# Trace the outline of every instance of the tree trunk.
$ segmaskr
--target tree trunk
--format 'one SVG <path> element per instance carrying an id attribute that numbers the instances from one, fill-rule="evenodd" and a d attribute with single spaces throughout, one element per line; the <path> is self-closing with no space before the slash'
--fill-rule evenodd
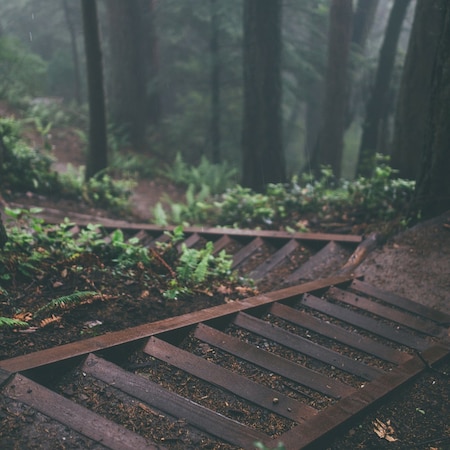
<path id="1" fill-rule="evenodd" d="M 354 14 L 351 44 L 352 56 L 350 66 L 351 66 L 349 103 L 347 116 L 346 129 L 348 129 L 352 123 L 363 102 L 363 89 L 362 85 L 368 71 L 361 67 L 361 62 L 364 57 L 367 40 L 375 18 L 379 0 L 359 0 Z"/>
<path id="2" fill-rule="evenodd" d="M 78 53 L 78 49 L 75 28 L 72 19 L 67 0 L 62 0 L 66 23 L 70 35 L 70 39 L 72 58 L 74 69 L 74 96 L 76 103 L 80 106 L 82 102 L 81 89 L 81 82 L 80 67 Z"/>
<path id="3" fill-rule="evenodd" d="M 285 182 L 285 163 L 282 144 L 281 85 L 281 0 L 244 0 L 244 106 L 242 140 L 243 168 L 243 184 L 257 191 L 263 191 L 267 183 Z"/>
<path id="4" fill-rule="evenodd" d="M 417 180 L 416 193 L 416 207 L 422 211 L 422 217 L 427 218 L 435 216 L 445 212 L 450 209 L 450 178 L 449 174 L 450 162 L 450 129 L 448 122 L 450 115 L 450 3 L 446 0 L 440 2 L 441 26 L 435 29 L 439 37 L 438 49 L 434 63 L 431 84 L 431 96 L 430 100 L 423 158 L 420 173 Z M 426 3 L 431 7 L 431 1 Z"/>
<path id="5" fill-rule="evenodd" d="M 332 0 L 330 12 L 328 55 L 328 61 L 326 79 L 326 88 L 323 113 L 323 124 L 319 137 L 317 148 L 312 161 L 312 169 L 317 173 L 321 165 L 330 165 L 335 176 L 339 178 L 341 171 L 341 163 L 343 151 L 343 140 L 345 128 L 345 117 L 348 105 L 348 64 L 349 48 L 352 25 L 352 17 L 353 13 L 352 0 Z"/>
<path id="6" fill-rule="evenodd" d="M 216 164 L 220 163 L 221 158 L 220 155 L 220 65 L 219 42 L 219 23 L 218 4 L 217 0 L 210 0 L 211 16 L 211 29 L 210 46 L 211 68 L 211 135 L 212 157 L 212 162 Z"/>
<path id="7" fill-rule="evenodd" d="M 436 32 L 442 19 L 442 5 L 445 0 L 418 0 L 400 87 L 396 113 L 391 162 L 393 167 L 398 169 L 400 178 L 416 179 L 420 170 L 422 153 L 425 142 L 424 138 L 428 114 L 428 104 L 431 93 L 431 79 L 439 36 Z"/>
<path id="8" fill-rule="evenodd" d="M 162 116 L 162 104 L 160 90 L 160 78 L 159 43 L 156 25 L 156 17 L 158 5 L 157 0 L 140 0 L 141 6 L 143 25 L 144 23 L 142 40 L 143 48 L 143 53 L 142 57 L 146 64 L 145 72 L 147 89 L 146 104 L 146 114 L 150 125 L 157 128 L 161 122 Z"/>
<path id="9" fill-rule="evenodd" d="M 90 125 L 89 132 L 89 141 L 86 168 L 86 180 L 90 179 L 94 175 L 107 167 L 107 148 L 106 125 L 105 103 L 103 81 L 103 76 L 102 59 L 97 14 L 97 6 L 95 0 L 82 0 L 83 25 L 86 57 Z"/>
<path id="10" fill-rule="evenodd" d="M 145 134 L 146 86 L 145 63 L 142 14 L 138 0 L 109 0 L 106 2 L 109 21 L 109 37 L 111 52 L 111 76 L 110 91 L 108 95 L 108 102 L 111 119 L 113 124 L 124 130 L 130 139 L 131 144 L 137 151 L 143 151 Z"/>
<path id="11" fill-rule="evenodd" d="M 393 4 L 386 30 L 384 40 L 380 52 L 375 82 L 366 109 L 366 115 L 363 127 L 357 167 L 357 171 L 360 175 L 367 176 L 371 176 L 374 166 L 374 160 L 376 152 L 379 151 L 380 133 L 383 123 L 387 117 L 391 100 L 391 94 L 389 88 L 394 66 L 397 50 L 397 46 L 402 26 L 410 1 L 411 0 L 396 0 Z"/>

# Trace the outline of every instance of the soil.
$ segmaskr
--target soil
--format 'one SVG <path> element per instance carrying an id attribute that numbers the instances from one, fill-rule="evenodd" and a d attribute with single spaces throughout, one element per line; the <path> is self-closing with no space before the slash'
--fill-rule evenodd
<path id="1" fill-rule="evenodd" d="M 85 269 L 83 277 L 76 277 L 67 260 L 45 266 L 41 279 L 16 286 L 17 290 L 11 293 L 15 299 L 14 307 L 30 304 L 71 292 L 75 289 L 86 290 L 109 286 L 103 298 L 96 298 L 38 331 L 29 333 L 7 331 L 1 332 L 0 359 L 6 358 L 112 331 L 210 306 L 225 301 L 225 295 L 205 295 L 193 302 L 188 299 L 172 302 L 163 301 L 157 283 L 152 291 L 142 286 L 143 272 L 137 271 L 135 279 L 117 276 L 106 279 L 104 273 L 98 269 L 103 263 L 94 258 L 81 257 L 76 263 Z M 325 448 L 336 450 L 358 449 L 450 449 L 450 359 L 428 370 L 385 402 L 339 432 Z M 372 252 L 357 270 L 369 283 L 450 314 L 450 211 L 440 217 L 419 224 L 389 239 L 384 245 Z M 103 447 L 71 434 L 47 418 L 13 402 L 6 402 L 0 411 L 0 448 L 9 449 L 48 448 L 69 448 L 78 449 Z M 226 449 L 235 448 L 211 440 L 205 441 L 204 436 L 194 436 L 189 445 L 185 444 L 183 424 L 165 424 L 162 418 L 159 425 L 149 430 L 141 417 L 129 417 L 127 400 L 115 397 L 98 384 L 89 383 L 89 378 L 79 373 L 80 381 L 72 384 L 81 392 L 62 392 L 71 397 L 81 396 L 84 402 L 99 401 L 107 413 L 124 421 L 131 421 L 130 426 L 156 440 L 170 428 L 169 435 L 174 438 L 163 443 L 169 448 L 203 448 Z M 182 199 L 183 191 L 160 180 L 145 180 L 140 182 L 132 198 L 133 208 L 133 220 L 149 220 L 151 207 L 168 191 L 175 199 Z M 28 194 L 14 199 L 17 203 L 49 206 L 67 211 L 69 218 L 71 211 L 107 216 L 108 212 L 70 202 Z M 75 134 L 68 145 L 58 145 L 54 142 L 58 170 L 63 170 L 66 163 L 80 164 L 80 156 Z M 381 439 L 374 431 L 376 421 L 391 427 L 385 437 Z M 25 425 L 32 421 L 34 425 L 31 432 Z M 154 271 L 157 275 L 164 268 L 155 266 Z M 230 398 L 226 403 L 232 405 L 236 399 Z M 386 436 L 392 436 L 396 441 L 389 441 Z M 99 318 L 102 324 L 93 325 Z M 113 301 L 120 297 L 120 302 Z"/>

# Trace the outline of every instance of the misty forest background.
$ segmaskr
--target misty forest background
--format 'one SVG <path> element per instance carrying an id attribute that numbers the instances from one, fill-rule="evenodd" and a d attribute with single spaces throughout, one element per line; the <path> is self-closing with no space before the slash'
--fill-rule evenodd
<path id="1" fill-rule="evenodd" d="M 414 204 L 426 216 L 442 213 L 450 206 L 450 140 L 448 123 L 450 98 L 450 6 L 446 0 L 101 0 L 0 0 L 0 101 L 32 118 L 42 134 L 59 124 L 77 127 L 84 136 L 86 148 L 86 180 L 104 170 L 118 157 L 122 167 L 135 160 L 148 178 L 159 176 L 161 167 L 210 165 L 225 167 L 235 183 L 262 193 L 269 183 L 286 183 L 294 177 L 321 177 L 325 171 L 329 180 L 371 178 L 378 169 L 389 164 L 394 170 L 387 175 L 416 182 Z"/>

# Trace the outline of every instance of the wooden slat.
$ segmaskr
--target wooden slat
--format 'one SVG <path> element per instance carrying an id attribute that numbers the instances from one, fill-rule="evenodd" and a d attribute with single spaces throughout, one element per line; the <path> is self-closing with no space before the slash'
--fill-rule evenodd
<path id="1" fill-rule="evenodd" d="M 289 275 L 285 280 L 286 285 L 302 280 L 311 279 L 317 274 L 323 273 L 324 269 L 328 268 L 331 264 L 337 264 L 335 263 L 344 264 L 347 253 L 342 247 L 334 241 L 331 241 L 324 246 L 321 250 L 314 254 L 303 264 Z"/>
<path id="2" fill-rule="evenodd" d="M 351 289 L 355 290 L 360 292 L 377 298 L 385 302 L 403 309 L 410 312 L 421 316 L 425 318 L 446 326 L 450 325 L 450 315 L 415 302 L 411 300 L 373 286 L 365 282 L 355 279 L 351 285 Z"/>
<path id="3" fill-rule="evenodd" d="M 394 342 L 410 347 L 417 350 L 423 350 L 429 347 L 428 342 L 424 339 L 392 326 L 381 322 L 375 319 L 353 311 L 338 305 L 330 303 L 324 300 L 307 293 L 301 300 L 301 304 L 345 322 Z"/>
<path id="4" fill-rule="evenodd" d="M 326 337 L 336 340 L 344 344 L 392 363 L 398 364 L 402 363 L 411 358 L 408 354 L 386 346 L 370 338 L 361 335 L 356 332 L 350 332 L 334 324 L 325 322 L 302 311 L 287 306 L 277 302 L 271 308 L 270 313 L 282 319 Z"/>
<path id="5" fill-rule="evenodd" d="M 361 377 L 367 380 L 375 379 L 383 373 L 380 369 L 375 368 L 354 360 L 335 351 L 315 343 L 307 339 L 285 330 L 279 327 L 244 313 L 239 313 L 234 320 L 234 324 L 240 327 L 264 337 L 302 354 L 306 355 L 347 372 Z"/>
<path id="6" fill-rule="evenodd" d="M 241 301 L 231 302 L 191 313 L 137 326 L 123 330 L 108 333 L 91 338 L 28 354 L 0 361 L 0 367 L 11 372 L 23 371 L 64 360 L 83 356 L 89 353 L 107 349 L 124 344 L 141 340 L 157 334 L 195 325 L 203 321 L 212 320 L 219 317 L 271 303 L 275 301 L 295 298 L 307 292 L 321 290 L 331 285 L 347 285 L 353 278 L 346 276 L 329 278 L 325 280 L 319 280 L 251 297 Z"/>
<path id="7" fill-rule="evenodd" d="M 252 241 L 237 252 L 233 257 L 233 261 L 232 268 L 236 268 L 252 255 L 260 248 L 264 245 L 264 241 L 259 237 L 255 237 Z"/>
<path id="8" fill-rule="evenodd" d="M 340 398 L 347 395 L 354 389 L 338 381 L 327 377 L 319 373 L 266 351 L 262 350 L 203 324 L 199 324 L 195 331 L 195 337 L 207 343 L 249 362 L 259 366 L 309 388 L 317 391 L 334 398 Z"/>
<path id="9" fill-rule="evenodd" d="M 259 266 L 250 273 L 249 277 L 256 281 L 260 280 L 264 277 L 277 266 L 285 260 L 299 245 L 297 241 L 293 239 L 291 239 L 281 248 L 273 254 L 267 259 Z"/>
<path id="10" fill-rule="evenodd" d="M 3 391 L 5 396 L 30 406 L 45 415 L 69 427 L 88 438 L 100 443 L 108 448 L 116 450 L 130 450 L 143 449 L 156 450 L 162 448 L 155 444 L 117 424 L 89 410 L 22 376 L 18 373 Z"/>
<path id="11" fill-rule="evenodd" d="M 188 423 L 210 434 L 233 444 L 246 448 L 250 448 L 254 441 L 262 441 L 268 436 L 259 432 L 204 407 L 186 398 L 180 396 L 163 388 L 159 385 L 140 376 L 127 372 L 114 364 L 90 354 L 83 366 L 83 371 L 104 382 L 112 385 L 116 388 L 176 418 L 183 418 Z"/>
<path id="12" fill-rule="evenodd" d="M 379 401 L 424 370 L 425 366 L 421 358 L 415 357 L 376 380 L 367 384 L 356 392 L 322 411 L 310 420 L 283 434 L 280 438 L 288 449 L 316 449 L 329 448 L 323 443 L 328 434 L 339 426 L 344 424 L 366 408 Z M 429 364 L 436 363 L 448 355 L 450 349 L 439 346 L 435 346 L 426 350 L 422 356 Z"/>
<path id="13" fill-rule="evenodd" d="M 303 421 L 317 413 L 317 410 L 307 405 L 301 403 L 276 391 L 254 382 L 249 379 L 176 347 L 162 340 L 152 337 L 148 342 L 144 350 L 144 352 L 163 361 L 230 392 L 289 419 L 298 422 Z M 274 398 L 278 399 L 274 403 Z"/>
<path id="14" fill-rule="evenodd" d="M 437 337 L 441 335 L 444 330 L 433 323 L 428 322 L 420 318 L 415 317 L 410 314 L 400 311 L 373 301 L 367 298 L 333 287 L 328 290 L 328 295 L 332 298 L 349 305 L 371 313 L 382 318 L 390 320 L 403 326 L 428 335 Z"/>
<path id="15" fill-rule="evenodd" d="M 197 233 L 193 233 L 182 242 L 181 243 L 177 245 L 177 250 L 180 252 L 183 245 L 183 244 L 188 248 L 192 247 L 199 242 L 201 238 L 199 234 Z"/>
<path id="16" fill-rule="evenodd" d="M 222 250 L 234 242 L 233 241 L 228 235 L 223 235 L 221 238 L 214 242 L 214 247 L 213 254 L 217 254 L 218 253 Z"/>

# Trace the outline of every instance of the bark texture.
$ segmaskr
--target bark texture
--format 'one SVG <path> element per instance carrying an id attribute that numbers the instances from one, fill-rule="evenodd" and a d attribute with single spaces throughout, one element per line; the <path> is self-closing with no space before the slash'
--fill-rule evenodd
<path id="1" fill-rule="evenodd" d="M 243 165 L 243 184 L 257 191 L 262 191 L 268 183 L 285 182 L 285 162 L 282 143 L 281 102 L 281 0 L 244 0 L 244 110 L 242 143 Z"/>
<path id="2" fill-rule="evenodd" d="M 396 57 L 398 42 L 403 22 L 411 0 L 396 0 L 393 4 L 380 53 L 377 71 L 374 85 L 371 92 L 367 107 L 361 140 L 357 170 L 360 175 L 367 176 L 371 176 L 374 166 L 375 158 L 375 154 L 382 150 L 379 146 L 379 142 L 385 142 L 380 135 L 391 105 L 390 85 Z"/>
<path id="3" fill-rule="evenodd" d="M 89 141 L 86 168 L 86 179 L 88 179 L 107 167 L 107 146 L 105 102 L 103 80 L 102 56 L 99 33 L 96 0 L 82 0 L 83 26 L 86 58 L 89 110 Z"/>
<path id="4" fill-rule="evenodd" d="M 433 64 L 439 39 L 439 35 L 437 31 L 441 28 L 443 0 L 418 0 L 401 82 L 397 105 L 394 133 L 391 154 L 391 165 L 398 170 L 401 178 L 416 179 L 420 169 L 422 151 L 425 143 L 424 138 L 428 116 L 429 102 L 431 91 L 431 80 L 433 69 Z"/>
<path id="5" fill-rule="evenodd" d="M 428 124 L 425 136 L 425 143 L 421 169 L 417 182 L 416 191 L 416 206 L 422 211 L 422 216 L 426 218 L 435 216 L 450 210 L 450 178 L 449 174 L 450 162 L 450 128 L 448 124 L 450 115 L 450 2 L 442 0 L 440 8 L 441 15 L 444 19 L 440 28 L 438 48 L 434 64 L 431 85 L 431 97 Z"/>
<path id="6" fill-rule="evenodd" d="M 332 0 L 330 11 L 328 58 L 325 96 L 323 114 L 323 124 L 320 134 L 317 149 L 313 158 L 312 165 L 313 170 L 318 172 L 321 165 L 330 165 L 335 176 L 339 177 L 341 173 L 341 163 L 343 151 L 343 140 L 345 129 L 345 118 L 347 110 L 349 94 L 348 77 L 348 63 L 353 11 L 352 0 Z"/>

